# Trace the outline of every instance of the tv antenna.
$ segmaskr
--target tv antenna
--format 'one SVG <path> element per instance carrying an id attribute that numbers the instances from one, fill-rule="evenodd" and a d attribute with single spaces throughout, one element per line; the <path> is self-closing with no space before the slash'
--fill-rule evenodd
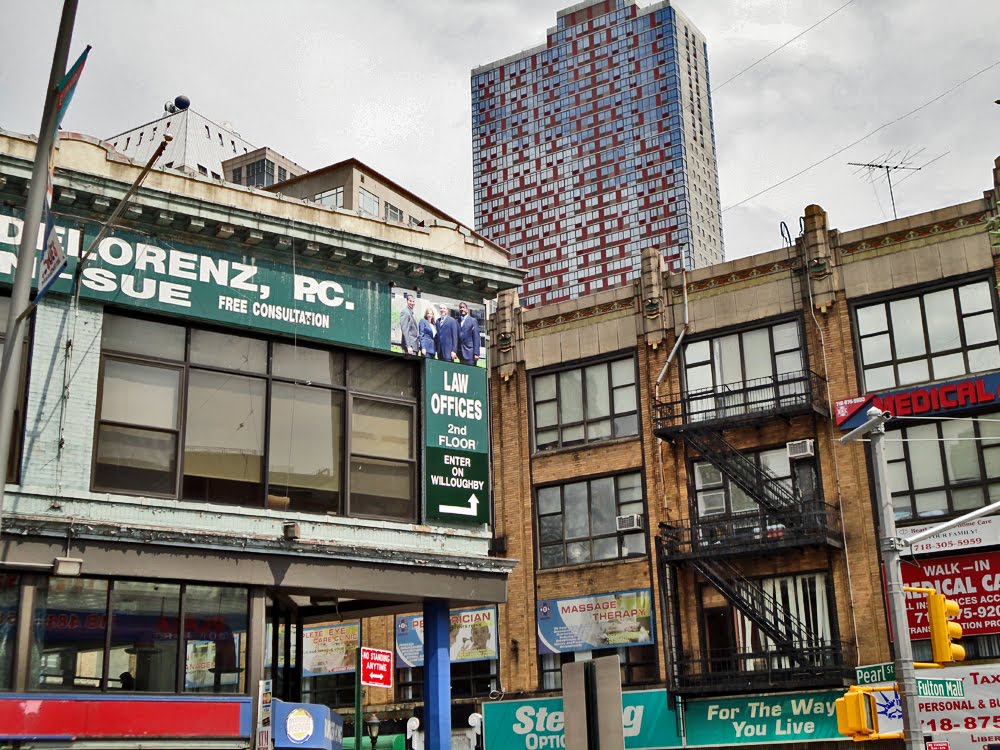
<path id="1" fill-rule="evenodd" d="M 912 159 L 921 153 L 924 149 L 920 149 L 912 154 L 908 151 L 901 154 L 897 151 L 893 151 L 870 162 L 862 163 L 849 162 L 848 165 L 859 167 L 855 174 L 862 169 L 868 169 L 869 181 L 874 182 L 874 180 L 881 177 L 880 171 L 884 170 L 892 204 L 894 219 L 898 217 L 894 197 L 892 181 L 892 173 L 897 170 L 920 171 L 923 167 L 916 167 L 910 166 Z"/>

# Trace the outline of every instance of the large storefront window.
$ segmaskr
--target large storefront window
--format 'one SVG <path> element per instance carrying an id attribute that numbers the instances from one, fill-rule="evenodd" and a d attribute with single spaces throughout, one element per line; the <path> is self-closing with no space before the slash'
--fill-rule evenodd
<path id="1" fill-rule="evenodd" d="M 50 577 L 39 589 L 36 600 L 33 657 L 29 688 L 39 690 L 80 690 L 166 693 L 187 692 L 214 693 L 244 693 L 248 621 L 248 592 L 242 588 L 183 585 L 159 582 Z"/>
<path id="2" fill-rule="evenodd" d="M 797 404 L 809 393 L 809 381 L 805 366 L 805 358 L 798 322 L 791 321 L 690 343 L 684 348 L 685 408 L 687 422 L 721 419 Z"/>
<path id="3" fill-rule="evenodd" d="M 582 444 L 614 438 L 638 435 L 638 421 L 635 365 L 633 357 L 619 359 L 535 376 L 532 380 L 533 418 L 535 449 L 541 450 Z"/>
<path id="4" fill-rule="evenodd" d="M 1000 350 L 993 302 L 995 294 L 992 282 L 983 280 L 890 301 L 858 306 L 855 312 L 864 382 L 863 390 L 870 393 L 910 384 L 953 378 L 968 374 L 1000 369 Z"/>
<path id="5" fill-rule="evenodd" d="M 964 513 L 1000 499 L 1000 413 L 995 412 L 965 419 L 956 418 L 889 431 L 884 442 L 888 464 L 889 480 L 897 520 L 939 517 Z"/>
<path id="6" fill-rule="evenodd" d="M 547 568 L 616 559 L 646 554 L 645 537 L 641 524 L 636 531 L 619 532 L 616 521 L 618 516 L 643 515 L 644 507 L 640 473 L 628 473 L 619 475 L 536 489 L 539 545 L 539 567 Z"/>
<path id="7" fill-rule="evenodd" d="M 385 357 L 341 352 L 106 314 L 102 342 L 101 396 L 93 482 L 95 490 L 164 496 L 226 504 L 411 520 L 416 514 L 416 372 L 411 363 Z"/>

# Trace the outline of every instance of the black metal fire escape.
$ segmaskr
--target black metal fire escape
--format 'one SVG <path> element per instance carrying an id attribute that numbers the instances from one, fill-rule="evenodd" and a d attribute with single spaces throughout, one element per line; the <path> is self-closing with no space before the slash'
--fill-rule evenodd
<path id="1" fill-rule="evenodd" d="M 730 561 L 737 556 L 819 544 L 841 545 L 834 509 L 811 497 L 803 498 L 733 446 L 724 438 L 723 430 L 757 424 L 776 417 L 788 418 L 814 411 L 828 417 L 823 396 L 823 381 L 817 374 L 807 371 L 691 393 L 676 402 L 655 402 L 654 434 L 671 442 L 679 438 L 760 506 L 759 514 L 692 519 L 679 526 L 663 530 L 660 542 L 666 564 L 688 563 L 771 642 L 767 652 L 777 657 L 788 671 L 810 671 L 829 656 L 815 632 L 759 584 L 745 578 Z M 701 664 L 702 673 L 711 672 L 717 665 Z"/>

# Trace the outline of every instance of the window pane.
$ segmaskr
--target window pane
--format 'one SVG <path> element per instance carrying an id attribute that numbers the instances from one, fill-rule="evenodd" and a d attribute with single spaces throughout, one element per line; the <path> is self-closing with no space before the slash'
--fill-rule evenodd
<path id="1" fill-rule="evenodd" d="M 889 487 L 891 491 L 898 491 L 909 487 L 906 471 L 906 463 L 901 461 L 896 462 L 892 462 L 888 464 L 888 477 Z"/>
<path id="2" fill-rule="evenodd" d="M 191 335 L 190 361 L 193 363 L 245 372 L 266 373 L 267 363 L 267 344 L 262 340 L 208 331 L 193 329 Z"/>
<path id="3" fill-rule="evenodd" d="M 937 430 L 934 425 L 924 425 L 906 430 L 910 469 L 913 479 L 913 489 L 940 486 L 944 484 Z"/>
<path id="4" fill-rule="evenodd" d="M 997 337 L 995 318 L 991 309 L 989 312 L 967 317 L 963 321 L 967 345 L 972 345 L 996 341 Z"/>
<path id="5" fill-rule="evenodd" d="M 553 373 L 548 375 L 538 376 L 533 379 L 534 396 L 537 401 L 556 399 L 556 377 Z"/>
<path id="6" fill-rule="evenodd" d="M 859 334 L 864 335 L 886 331 L 888 331 L 888 325 L 884 303 L 857 309 L 857 317 Z"/>
<path id="7" fill-rule="evenodd" d="M 272 387 L 271 417 L 269 451 L 268 505 L 273 497 L 288 499 L 282 505 L 296 511 L 339 512 L 342 455 L 343 415 L 343 394 L 329 390 L 275 382 Z"/>
<path id="8" fill-rule="evenodd" d="M 177 434 L 108 425 L 101 425 L 99 429 L 94 481 L 96 486 L 103 489 L 174 495 L 176 489 L 177 459 Z"/>
<path id="9" fill-rule="evenodd" d="M 780 352 L 799 349 L 800 345 L 798 331 L 798 324 L 794 322 L 783 323 L 772 327 L 772 333 L 775 352 Z"/>
<path id="10" fill-rule="evenodd" d="M 246 638 L 248 630 L 248 598 L 246 589 L 231 587 L 187 586 L 184 598 L 185 630 L 185 673 L 184 690 L 208 693 L 232 693 L 243 692 L 246 672 Z"/>
<path id="11" fill-rule="evenodd" d="M 942 433 L 945 441 L 943 444 L 950 481 L 971 480 L 980 480 L 980 472 L 977 446 L 971 422 L 955 421 L 946 421 L 941 424 Z"/>
<path id="12" fill-rule="evenodd" d="M 593 558 L 595 561 L 612 559 L 619 557 L 619 545 L 617 537 L 606 537 L 593 540 Z"/>
<path id="13" fill-rule="evenodd" d="M 578 564 L 591 561 L 591 557 L 590 540 L 581 542 L 572 542 L 566 545 L 566 560 L 567 564 Z"/>
<path id="14" fill-rule="evenodd" d="M 960 347 L 961 343 L 959 333 L 957 312 L 955 308 L 955 297 L 953 289 L 947 289 L 924 295 L 924 306 L 929 344 L 932 352 L 944 351 Z"/>
<path id="15" fill-rule="evenodd" d="M 313 348 L 275 343 L 273 347 L 272 364 L 272 372 L 277 377 L 310 383 L 336 385 L 344 385 L 344 358 L 342 354 Z"/>
<path id="16" fill-rule="evenodd" d="M 265 403 L 265 384 L 263 380 L 224 373 L 192 370 L 189 375 L 189 391 L 185 440 L 183 493 L 185 498 L 245 505 L 260 505 L 263 461 Z"/>
<path id="17" fill-rule="evenodd" d="M 991 285 L 985 281 L 958 287 L 961 310 L 965 314 L 986 310 L 992 311 L 992 290 Z"/>
<path id="18" fill-rule="evenodd" d="M 1000 448 L 995 447 L 983 449 L 983 455 L 986 473 L 986 478 L 993 479 L 1000 477 Z"/>
<path id="19" fill-rule="evenodd" d="M 585 436 L 583 425 L 576 425 L 578 426 L 564 428 L 562 431 L 562 443 L 565 445 L 583 441 Z"/>
<path id="20" fill-rule="evenodd" d="M 185 331 L 183 327 L 119 316 L 105 313 L 102 330 L 102 350 L 123 352 L 179 361 L 184 359 L 185 345 Z"/>
<path id="21" fill-rule="evenodd" d="M 587 422 L 586 436 L 588 441 L 603 439 L 611 437 L 612 431 L 612 424 L 610 419 L 593 422 Z"/>
<path id="22" fill-rule="evenodd" d="M 760 378 L 769 378 L 773 375 L 770 344 L 767 329 L 756 329 L 742 334 L 742 344 L 744 355 L 745 376 L 748 381 Z"/>
<path id="23" fill-rule="evenodd" d="M 933 375 L 934 379 L 942 379 L 965 374 L 965 359 L 962 352 L 955 353 L 933 357 L 931 362 L 933 370 Z"/>
<path id="24" fill-rule="evenodd" d="M 582 371 L 578 370 L 559 372 L 559 379 L 560 395 L 559 399 L 561 423 L 565 424 L 584 420 L 583 419 Z"/>
<path id="25" fill-rule="evenodd" d="M 645 554 L 646 551 L 645 536 L 641 533 L 624 534 L 622 544 L 622 555 L 626 556 L 631 555 L 638 555 Z"/>
<path id="26" fill-rule="evenodd" d="M 557 546 L 548 546 L 540 548 L 540 567 L 547 568 L 564 565 L 565 564 L 564 549 L 561 544 Z"/>
<path id="27" fill-rule="evenodd" d="M 608 380 L 608 365 L 603 364 L 587 367 L 585 371 L 587 414 L 587 419 L 595 419 L 610 416 L 610 392 Z"/>
<path id="28" fill-rule="evenodd" d="M 53 577 L 44 580 L 38 591 L 35 608 L 34 649 L 32 654 L 29 687 L 33 689 L 68 690 L 98 690 L 103 676 L 103 659 L 105 644 L 107 601 L 107 582 L 102 580 Z M 112 662 L 111 668 L 125 671 L 129 665 L 128 661 Z M 117 671 L 112 685 L 117 686 Z"/>
<path id="29" fill-rule="evenodd" d="M 637 414 L 633 412 L 632 414 L 621 417 L 616 417 L 614 421 L 614 436 L 618 437 L 638 434 L 638 418 Z"/>
<path id="30" fill-rule="evenodd" d="M 929 380 L 928 365 L 926 360 L 923 359 L 915 361 L 898 364 L 898 377 L 899 385 L 922 382 Z"/>
<path id="31" fill-rule="evenodd" d="M 796 373 L 800 373 L 805 369 L 802 360 L 802 354 L 799 350 L 776 355 L 776 373 L 781 380 L 781 376 Z"/>
<path id="32" fill-rule="evenodd" d="M 895 373 L 892 366 L 884 366 L 886 367 L 869 368 L 865 369 L 864 373 L 865 385 L 867 391 L 872 392 L 890 388 L 896 386 Z"/>
<path id="33" fill-rule="evenodd" d="M 891 360 L 892 354 L 889 333 L 864 338 L 860 341 L 862 352 L 862 359 L 865 364 L 871 365 Z"/>
<path id="34" fill-rule="evenodd" d="M 718 486 L 722 484 L 722 474 L 715 466 L 707 462 L 695 464 L 696 487 L 700 489 L 705 487 Z"/>
<path id="35" fill-rule="evenodd" d="M 168 429 L 176 429 L 178 425 L 180 371 L 163 367 L 149 366 L 107 358 L 104 362 L 104 374 L 102 394 L 101 420 Z"/>
<path id="36" fill-rule="evenodd" d="M 613 478 L 608 477 L 591 482 L 591 531 L 592 535 L 615 534 L 616 503 Z"/>
<path id="37" fill-rule="evenodd" d="M 544 516 L 539 519 L 539 538 L 541 543 L 561 542 L 563 530 L 562 525 L 562 515 L 558 515 Z"/>
<path id="38" fill-rule="evenodd" d="M 725 492 L 721 491 L 703 492 L 698 494 L 699 516 L 705 516 L 719 514 L 725 512 Z"/>
<path id="39" fill-rule="evenodd" d="M 617 415 L 629 412 L 636 411 L 636 391 L 634 385 L 614 389 L 614 411 Z"/>
<path id="40" fill-rule="evenodd" d="M 355 397 L 352 407 L 351 453 L 398 459 L 411 459 L 413 455 L 412 425 L 414 413 L 410 405 L 374 401 Z"/>
<path id="41" fill-rule="evenodd" d="M 554 430 L 539 431 L 536 436 L 536 448 L 539 449 L 551 447 L 558 444 L 559 438 L 558 430 L 552 429 Z"/>
<path id="42" fill-rule="evenodd" d="M 177 647 L 179 636 L 180 586 L 175 584 L 120 581 L 114 583 L 111 596 L 111 651 L 108 684 L 126 691 L 130 689 L 139 692 L 172 692 L 176 691 Z"/>
<path id="43" fill-rule="evenodd" d="M 563 491 L 565 522 L 565 533 L 567 539 L 580 538 L 589 535 L 589 512 L 587 496 L 587 483 L 572 483 L 564 486 Z"/>
<path id="44" fill-rule="evenodd" d="M 689 344 L 685 348 L 684 355 L 685 362 L 689 365 L 708 361 L 710 353 L 710 342 L 706 340 Z"/>
<path id="45" fill-rule="evenodd" d="M 538 510 L 539 514 L 544 514 L 557 513 L 561 511 L 560 489 L 557 486 L 537 489 Z"/>
<path id="46" fill-rule="evenodd" d="M 387 357 L 383 358 L 359 354 L 348 356 L 348 382 L 351 388 L 366 392 L 396 397 L 416 397 L 416 371 L 410 362 Z"/>
<path id="47" fill-rule="evenodd" d="M 354 457 L 351 461 L 350 488 L 350 513 L 411 520 L 414 515 L 413 492 L 413 464 Z"/>
<path id="48" fill-rule="evenodd" d="M 899 359 L 925 354 L 925 347 L 923 327 L 918 322 L 922 320 L 919 299 L 915 298 L 908 299 L 896 300 L 890 303 L 890 308 L 892 320 L 892 329 L 895 346 L 895 356 Z M 901 379 L 901 383 L 915 381 L 905 381 Z"/>
<path id="49" fill-rule="evenodd" d="M 2 572 L 0 576 L 0 691 L 11 690 L 13 675 L 12 671 L 14 651 L 16 646 L 15 640 L 17 616 L 20 587 L 20 580 L 18 576 Z M 0 320 L 4 319 L 0 310 Z"/>
<path id="50" fill-rule="evenodd" d="M 743 379 L 738 335 L 734 334 L 714 339 L 712 343 L 715 353 L 714 357 L 716 362 L 716 385 L 741 383 Z"/>
<path id="51" fill-rule="evenodd" d="M 688 367 L 686 371 L 687 389 L 689 392 L 713 387 L 711 365 L 706 364 L 695 367 Z"/>
<path id="52" fill-rule="evenodd" d="M 637 502 L 642 500 L 642 487 L 640 474 L 635 473 L 619 475 L 616 479 L 618 490 L 619 503 Z"/>
<path id="53" fill-rule="evenodd" d="M 980 372 L 989 370 L 1000 369 L 1000 349 L 996 346 L 989 346 L 981 348 L 968 350 L 969 368 L 969 372 Z"/>
<path id="54" fill-rule="evenodd" d="M 544 428 L 553 426 L 557 424 L 557 407 L 555 401 L 551 401 L 543 403 L 537 403 L 535 409 L 535 424 L 536 428 Z"/>
<path id="55" fill-rule="evenodd" d="M 952 491 L 952 499 L 953 509 L 957 512 L 961 512 L 971 510 L 979 507 L 985 504 L 983 489 L 982 487 L 957 489 Z"/>
<path id="56" fill-rule="evenodd" d="M 634 385 L 635 381 L 635 367 L 633 359 L 629 358 L 630 359 L 618 360 L 611 363 L 611 369 L 612 375 L 611 382 L 613 386 L 618 387 L 628 385 Z"/>
<path id="57" fill-rule="evenodd" d="M 918 517 L 932 517 L 946 515 L 948 511 L 947 496 L 945 492 L 940 491 L 918 494 L 915 499 L 916 503 L 916 511 Z"/>

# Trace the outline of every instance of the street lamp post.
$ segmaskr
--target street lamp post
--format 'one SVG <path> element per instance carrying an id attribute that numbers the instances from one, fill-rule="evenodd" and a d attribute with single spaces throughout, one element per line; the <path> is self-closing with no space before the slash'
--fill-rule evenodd
<path id="1" fill-rule="evenodd" d="M 372 750 L 375 749 L 380 730 L 380 719 L 373 713 L 365 722 L 366 730 L 370 739 Z"/>

